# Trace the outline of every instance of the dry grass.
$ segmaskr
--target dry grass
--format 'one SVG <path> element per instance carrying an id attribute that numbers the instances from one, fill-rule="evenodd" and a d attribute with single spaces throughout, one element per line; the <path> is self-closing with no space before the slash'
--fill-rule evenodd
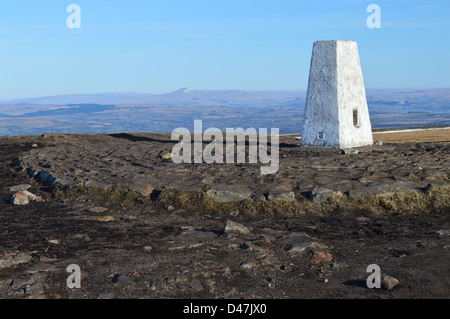
<path id="1" fill-rule="evenodd" d="M 427 130 L 406 132 L 384 133 L 374 133 L 373 136 L 374 141 L 382 141 L 385 143 L 405 143 L 409 142 L 420 143 L 426 142 L 443 143 L 450 143 L 450 129 L 434 129 L 432 130 Z"/>

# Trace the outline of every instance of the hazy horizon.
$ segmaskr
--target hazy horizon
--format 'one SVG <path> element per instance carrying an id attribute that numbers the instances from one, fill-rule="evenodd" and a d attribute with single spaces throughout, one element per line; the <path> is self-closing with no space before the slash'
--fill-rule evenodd
<path id="1" fill-rule="evenodd" d="M 76 96 L 83 96 L 108 95 L 150 95 L 152 96 L 165 95 L 184 90 L 201 91 L 218 91 L 216 92 L 225 91 L 262 92 L 301 92 L 306 93 L 308 88 L 300 89 L 280 89 L 276 90 L 268 89 L 258 89 L 250 90 L 235 88 L 237 89 L 227 89 L 205 88 L 194 88 L 182 87 L 175 90 L 166 92 L 159 93 L 149 92 L 127 91 L 113 91 L 109 92 L 107 91 L 101 92 L 87 93 L 83 92 L 75 93 L 66 93 L 50 95 L 24 96 L 14 97 L 10 99 L 1 99 L 0 103 L 12 102 L 16 100 L 31 99 L 48 98 L 53 97 Z M 423 91 L 444 90 L 449 90 L 450 86 L 448 87 L 438 87 L 430 88 L 416 87 L 406 88 L 408 87 L 400 88 L 373 88 L 367 87 L 365 88 L 366 92 L 369 91 L 416 91 L 425 90 Z"/>

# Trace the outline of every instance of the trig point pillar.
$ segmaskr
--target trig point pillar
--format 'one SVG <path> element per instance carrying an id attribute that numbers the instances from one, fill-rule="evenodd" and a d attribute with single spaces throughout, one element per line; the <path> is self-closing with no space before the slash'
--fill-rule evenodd
<path id="1" fill-rule="evenodd" d="M 355 41 L 316 41 L 313 45 L 308 87 L 302 136 L 301 141 L 304 146 L 332 147 L 341 148 L 355 147 L 373 144 L 372 132 L 364 86 L 357 45 Z"/>

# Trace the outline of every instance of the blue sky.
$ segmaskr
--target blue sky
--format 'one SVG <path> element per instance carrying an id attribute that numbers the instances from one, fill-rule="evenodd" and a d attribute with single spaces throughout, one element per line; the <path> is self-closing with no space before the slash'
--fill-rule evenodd
<path id="1" fill-rule="evenodd" d="M 288 0 L 128 0 L 52 0 L 0 0 L 0 100 L 5 99 L 62 94 L 114 92 L 166 93 L 182 87 L 257 90 L 306 90 L 313 41 L 319 40 L 357 40 L 366 88 L 450 88 L 450 0 L 320 0 L 310 1 Z M 81 29 L 69 29 L 66 24 L 68 4 L 79 4 L 81 11 Z M 366 11 L 367 6 L 373 3 L 381 7 L 381 29 L 369 29 L 365 21 L 370 14 Z"/>

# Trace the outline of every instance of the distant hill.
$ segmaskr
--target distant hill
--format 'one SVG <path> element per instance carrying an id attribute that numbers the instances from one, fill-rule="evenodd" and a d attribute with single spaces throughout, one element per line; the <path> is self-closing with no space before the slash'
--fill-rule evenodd
<path id="1" fill-rule="evenodd" d="M 306 91 L 247 91 L 243 90 L 187 89 L 183 88 L 166 94 L 114 93 L 64 95 L 21 99 L 5 101 L 0 106 L 0 135 L 26 135 L 41 134 L 45 132 L 92 133 L 143 132 L 170 132 L 179 127 L 185 127 L 191 130 L 195 119 L 202 119 L 205 127 L 216 127 L 222 130 L 229 127 L 279 128 L 281 134 L 300 133 L 302 128 Z M 388 127 L 406 127 L 450 125 L 450 89 L 403 89 L 387 90 L 367 89 L 366 94 L 373 128 Z"/>
<path id="2" fill-rule="evenodd" d="M 305 91 L 256 91 L 234 90 L 225 90 L 205 89 L 201 90 L 188 88 L 183 88 L 169 93 L 156 95 L 137 93 L 110 93 L 88 94 L 79 94 L 63 95 L 17 99 L 0 102 L 3 104 L 36 104 L 40 105 L 44 104 L 55 105 L 82 104 L 112 104 L 116 105 L 127 104 L 179 105 L 219 105 L 240 106 L 285 105 L 303 101 L 306 93 Z"/>

